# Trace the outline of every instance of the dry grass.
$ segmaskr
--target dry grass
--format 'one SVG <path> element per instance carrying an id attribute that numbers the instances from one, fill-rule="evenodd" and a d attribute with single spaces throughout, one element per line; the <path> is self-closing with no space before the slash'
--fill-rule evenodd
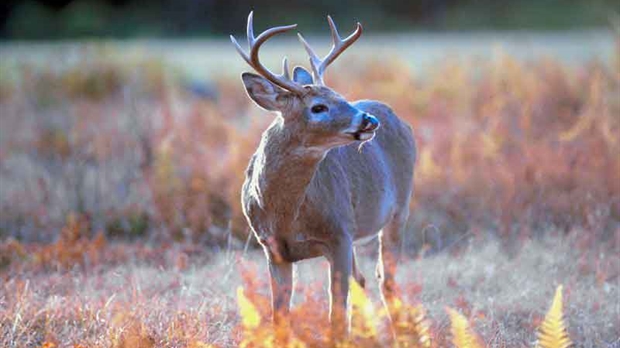
<path id="1" fill-rule="evenodd" d="M 247 162 L 270 118 L 249 103 L 238 81 L 223 78 L 200 82 L 185 82 L 174 70 L 153 59 L 118 59 L 97 48 L 79 53 L 72 63 L 40 68 L 26 64 L 16 67 L 0 66 L 0 268 L 0 346 L 5 347 L 108 347 L 233 347 L 260 336 L 246 335 L 238 314 L 235 289 L 240 286 L 261 319 L 269 314 L 266 273 L 260 252 L 242 252 L 248 231 L 239 207 L 239 191 Z M 406 259 L 399 271 L 403 323 L 426 325 L 437 347 L 452 346 L 447 306 L 458 310 L 486 347 L 532 347 L 536 341 L 536 335 L 557 284 L 565 284 L 565 313 L 569 336 L 578 347 L 614 347 L 619 344 L 620 154 L 620 53 L 610 65 L 594 62 L 572 68 L 552 59 L 520 61 L 500 53 L 487 60 L 467 62 L 447 58 L 422 76 L 402 62 L 348 62 L 338 76 L 328 76 L 328 83 L 351 99 L 372 97 L 386 102 L 415 128 L 420 150 L 414 201 L 405 243 Z M 301 263 L 293 322 L 286 334 L 322 347 L 327 339 L 322 330 L 326 315 L 326 265 L 319 260 Z M 371 335 L 355 346 L 386 345 L 385 321 L 378 324 L 379 339 Z M 364 250 L 361 266 L 368 279 L 373 273 L 373 250 Z M 369 298 L 378 305 L 376 284 L 369 282 Z M 357 313 L 363 317 L 366 308 L 361 300 Z M 421 320 L 424 307 L 429 321 Z"/>
<path id="2" fill-rule="evenodd" d="M 33 347 L 48 341 L 67 348 L 76 343 L 88 347 L 131 347 L 122 340 L 142 338 L 159 347 L 189 347 L 200 342 L 225 347 L 236 346 L 242 338 L 235 289 L 244 285 L 246 294 L 254 301 L 265 319 L 269 313 L 265 263 L 260 252 L 206 253 L 178 246 L 155 248 L 141 246 L 109 245 L 104 249 L 107 255 L 130 255 L 120 264 L 106 262 L 68 269 L 48 270 L 33 266 L 2 272 L 4 281 L 0 294 L 0 344 L 4 347 Z M 565 314 L 569 334 L 578 347 L 606 347 L 620 339 L 619 305 L 620 285 L 618 279 L 620 258 L 606 249 L 581 251 L 568 239 L 548 238 L 526 243 L 518 255 L 510 258 L 497 243 L 471 242 L 456 255 L 445 254 L 404 261 L 397 275 L 405 303 L 419 303 L 428 309 L 431 331 L 441 347 L 447 346 L 450 335 L 449 321 L 444 307 L 454 307 L 466 317 L 487 347 L 533 347 L 537 327 L 542 321 L 558 282 L 565 284 Z M 317 340 L 322 338 L 307 334 L 308 327 L 316 333 L 326 329 L 327 303 L 327 277 L 325 261 L 311 260 L 298 265 L 293 329 L 303 338 Z M 370 280 L 368 293 L 376 308 L 380 308 L 376 283 Z M 365 256 L 361 264 L 366 277 L 371 277 L 375 261 Z M 385 343 L 387 330 L 379 330 L 380 342 Z M 574 262 L 582 257 L 588 258 L 584 263 Z M 29 264 L 32 260 L 27 257 L 23 264 Z"/>
<path id="3" fill-rule="evenodd" d="M 102 231 L 108 236 L 143 237 L 225 243 L 228 228 L 243 238 L 248 229 L 241 215 L 238 198 L 245 168 L 263 130 L 272 119 L 249 103 L 238 80 L 224 79 L 189 83 L 160 62 L 150 59 L 118 59 L 96 49 L 83 52 L 76 63 L 44 68 L 27 65 L 0 68 L 7 71 L 0 83 L 0 104 L 3 116 L 0 120 L 0 181 L 0 234 L 25 240 L 54 241 L 69 214 L 76 213 L 88 220 L 87 235 Z M 447 59 L 420 76 L 399 60 L 362 64 L 352 61 L 327 82 L 351 99 L 370 97 L 387 102 L 403 118 L 414 126 L 420 151 L 416 182 L 413 228 L 421 230 L 411 242 L 419 248 L 425 242 L 439 250 L 455 241 L 465 232 L 489 231 L 507 240 L 524 239 L 551 226 L 567 230 L 577 225 L 594 232 L 593 239 L 613 240 L 620 220 L 620 159 L 616 155 L 620 150 L 620 102 L 614 96 L 620 92 L 620 65 L 595 63 L 570 68 L 552 59 L 522 62 L 500 53 L 488 60 L 469 62 Z"/>

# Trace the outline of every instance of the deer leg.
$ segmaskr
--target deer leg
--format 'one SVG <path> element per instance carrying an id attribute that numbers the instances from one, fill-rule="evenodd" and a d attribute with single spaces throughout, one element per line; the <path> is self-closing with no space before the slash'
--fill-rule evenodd
<path id="1" fill-rule="evenodd" d="M 345 239 L 339 241 L 334 245 L 329 258 L 330 264 L 330 320 L 332 327 L 336 336 L 341 336 L 348 328 L 348 317 L 347 313 L 349 286 L 349 280 L 352 273 L 353 259 L 353 247 L 350 239 Z"/>
<path id="2" fill-rule="evenodd" d="M 388 311 L 391 322 L 393 316 L 390 304 L 397 294 L 397 287 L 395 281 L 395 275 L 397 264 L 400 258 L 401 248 L 401 235 L 404 229 L 407 219 L 407 214 L 395 216 L 383 229 L 379 236 L 379 258 L 377 266 L 377 276 L 379 279 L 382 302 Z"/>
<path id="3" fill-rule="evenodd" d="M 352 270 L 353 276 L 357 283 L 363 288 L 365 288 L 365 279 L 361 272 L 360 272 L 359 268 L 357 264 L 357 258 L 356 253 L 354 247 L 353 251 Z"/>
<path id="4" fill-rule="evenodd" d="M 278 323 L 281 318 L 287 315 L 289 311 L 292 292 L 293 279 L 292 272 L 293 263 L 287 262 L 283 262 L 277 263 L 270 260 L 269 265 L 272 299 L 272 317 L 274 323 Z"/>

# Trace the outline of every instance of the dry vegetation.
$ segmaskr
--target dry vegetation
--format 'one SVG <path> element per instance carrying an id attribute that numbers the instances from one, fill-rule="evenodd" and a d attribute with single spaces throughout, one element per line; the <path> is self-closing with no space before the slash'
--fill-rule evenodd
<path id="1" fill-rule="evenodd" d="M 291 327 L 274 331 L 264 320 L 269 316 L 266 273 L 260 254 L 251 250 L 238 199 L 245 165 L 270 117 L 249 104 L 239 81 L 225 78 L 210 82 L 186 81 L 163 64 L 150 59 L 117 61 L 100 48 L 87 48 L 73 63 L 44 68 L 28 65 L 0 67 L 0 306 L 0 347 L 224 347 L 242 345 L 253 347 L 277 339 L 320 347 L 327 344 L 324 264 L 314 260 L 300 265 L 298 293 Z M 468 331 L 482 347 L 533 347 L 557 285 L 564 284 L 566 327 L 571 340 L 579 347 L 617 347 L 619 342 L 620 201 L 620 61 L 568 67 L 552 59 L 522 62 L 500 54 L 486 61 L 466 62 L 449 58 L 421 76 L 398 61 L 343 64 L 339 76 L 328 76 L 328 83 L 351 99 L 372 97 L 387 102 L 414 127 L 421 152 L 416 172 L 416 192 L 405 245 L 407 258 L 398 273 L 402 296 L 398 322 L 406 346 L 459 346 L 458 329 Z M 354 289 L 353 341 L 340 347 L 387 345 L 386 315 L 381 313 L 375 285 L 371 281 L 368 300 L 360 289 Z M 365 276 L 372 275 L 371 248 L 361 251 Z M 245 315 L 241 321 L 235 290 L 243 285 L 239 300 Z M 549 314 L 557 322 L 557 300 Z"/>
<path id="2" fill-rule="evenodd" d="M 254 343 L 253 348 L 275 336 L 269 323 L 270 312 L 267 280 L 262 277 L 267 271 L 261 252 L 206 253 L 198 248 L 176 244 L 157 248 L 123 244 L 101 246 L 100 254 L 106 254 L 106 261 L 88 266 L 75 266 L 70 269 L 45 270 L 35 265 L 13 270 L 11 275 L 5 274 L 0 301 L 0 344 L 7 347 L 39 347 L 45 341 L 63 347 L 137 347 L 139 341 L 142 347 L 202 347 L 207 344 L 219 347 L 234 347 L 243 342 Z M 550 239 L 527 242 L 516 257 L 507 256 L 499 244 L 470 243 L 458 253 L 405 261 L 397 274 L 402 294 L 402 308 L 397 319 L 399 336 L 412 348 L 426 325 L 432 347 L 450 347 L 453 337 L 446 306 L 463 315 L 484 346 L 493 347 L 535 347 L 537 329 L 543 321 L 557 284 L 564 283 L 566 326 L 570 339 L 580 347 L 612 347 L 620 337 L 617 299 L 620 294 L 617 257 L 600 251 L 591 253 L 573 249 L 574 241 Z M 291 330 L 279 330 L 287 338 L 303 340 L 311 347 L 324 347 L 329 329 L 324 323 L 327 317 L 327 266 L 324 261 L 312 260 L 299 264 Z M 373 347 L 386 343 L 388 330 L 385 315 L 382 311 L 375 282 L 369 281 L 367 292 L 371 305 L 355 294 L 353 326 L 365 329 L 353 331 L 356 347 Z M 241 321 L 236 292 L 240 287 L 259 313 Z M 368 276 L 372 275 L 374 260 L 362 258 L 362 271 Z M 247 320 L 260 324 L 248 331 L 243 326 Z M 574 262 L 584 255 L 588 255 L 588 263 Z M 33 248 L 26 252 L 36 256 L 39 251 Z M 420 313 L 424 313 L 425 323 L 421 325 Z"/>

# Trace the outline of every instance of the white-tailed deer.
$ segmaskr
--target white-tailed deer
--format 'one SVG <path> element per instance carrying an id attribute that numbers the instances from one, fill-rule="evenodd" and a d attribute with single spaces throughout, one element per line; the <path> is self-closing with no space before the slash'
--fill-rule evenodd
<path id="1" fill-rule="evenodd" d="M 247 24 L 249 53 L 245 53 L 232 35 L 231 40 L 242 57 L 259 75 L 246 72 L 241 75 L 248 95 L 260 107 L 279 114 L 264 133 L 256 151 L 250 160 L 242 190 L 243 211 L 253 232 L 264 249 L 269 263 L 274 320 L 288 311 L 292 292 L 292 264 L 297 261 L 325 255 L 330 264 L 330 320 L 341 324 L 345 319 L 350 276 L 363 286 L 365 281 L 356 266 L 354 242 L 379 237 L 381 251 L 376 274 L 380 278 L 383 301 L 387 303 L 395 288 L 394 275 L 400 252 L 400 237 L 408 217 L 416 149 L 411 128 L 397 117 L 389 107 L 379 102 L 367 100 L 350 102 L 324 84 L 323 75 L 326 69 L 341 53 L 358 39 L 363 31 L 361 25 L 346 39 L 341 38 L 332 19 L 327 16 L 334 45 L 325 58 L 320 59 L 300 34 L 299 38 L 310 57 L 312 75 L 302 67 L 295 67 L 291 80 L 286 58 L 283 62 L 283 73 L 277 76 L 259 62 L 259 48 L 272 36 L 295 29 L 296 25 L 273 27 L 254 37 L 251 12 Z"/>

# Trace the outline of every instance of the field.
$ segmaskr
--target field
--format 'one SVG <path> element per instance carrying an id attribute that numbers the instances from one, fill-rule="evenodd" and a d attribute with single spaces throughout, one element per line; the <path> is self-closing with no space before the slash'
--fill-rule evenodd
<path id="1" fill-rule="evenodd" d="M 148 54 L 123 55 L 123 51 L 107 45 L 83 45 L 48 60 L 37 56 L 37 62 L 0 61 L 0 347 L 258 347 L 272 338 L 315 347 L 327 346 L 326 262 L 318 260 L 303 261 L 296 270 L 298 281 L 291 327 L 273 330 L 269 324 L 267 268 L 241 213 L 239 196 L 244 170 L 261 134 L 274 117 L 252 106 L 229 66 L 217 74 L 190 78 L 177 66 Z M 448 56 L 433 62 L 421 73 L 402 57 L 358 60 L 352 52 L 327 77 L 328 84 L 351 100 L 369 98 L 385 101 L 414 128 L 419 149 L 412 212 L 403 246 L 405 253 L 397 278 L 401 292 L 404 338 L 419 333 L 415 322 L 425 321 L 432 347 L 459 347 L 452 308 L 463 316 L 482 347 L 533 347 L 557 286 L 563 284 L 566 331 L 577 347 L 616 347 L 620 346 L 620 57 L 620 46 L 616 38 L 610 59 L 568 62 L 557 57 L 519 57 L 499 50 L 484 58 L 464 59 Z M 356 294 L 351 342 L 339 342 L 340 346 L 388 346 L 387 319 L 382 312 L 373 273 L 376 254 L 373 242 L 359 250 L 369 298 Z"/>

